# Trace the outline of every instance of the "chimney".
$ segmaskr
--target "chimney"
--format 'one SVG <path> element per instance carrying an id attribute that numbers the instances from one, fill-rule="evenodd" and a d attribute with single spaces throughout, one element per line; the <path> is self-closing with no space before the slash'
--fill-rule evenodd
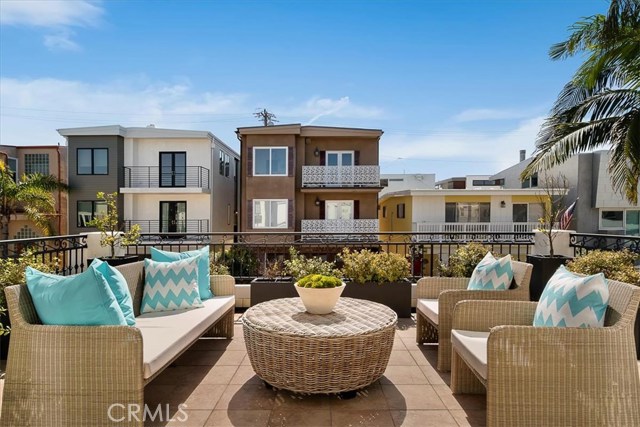
<path id="1" fill-rule="evenodd" d="M 524 161 L 526 157 L 526 150 L 520 150 L 519 154 L 520 158 L 520 162 Z"/>
<path id="2" fill-rule="evenodd" d="M 146 128 L 155 128 L 155 124 L 150 124 L 146 126 L 148 127 Z"/>

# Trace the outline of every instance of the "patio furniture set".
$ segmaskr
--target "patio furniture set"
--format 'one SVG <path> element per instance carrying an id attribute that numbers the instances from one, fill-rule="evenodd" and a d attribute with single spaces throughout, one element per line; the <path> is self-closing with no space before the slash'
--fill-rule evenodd
<path id="1" fill-rule="evenodd" d="M 467 289 L 469 278 L 421 278 L 417 284 L 416 343 L 438 343 L 438 370 L 451 372 L 451 388 L 454 393 L 487 393 L 487 426 L 640 425 L 640 378 L 634 348 L 633 325 L 640 300 L 640 287 L 608 280 L 608 302 L 599 327 L 535 327 L 538 303 L 528 301 L 532 265 L 513 261 L 511 285 L 503 291 Z M 210 287 L 215 297 L 206 300 L 199 309 L 140 314 L 145 278 L 143 261 L 116 268 L 125 277 L 133 302 L 136 326 L 43 326 L 26 285 L 5 288 L 12 325 L 12 339 L 6 373 L 0 425 L 64 426 L 110 425 L 106 411 L 116 403 L 121 405 L 111 414 L 118 417 L 130 405 L 144 406 L 144 387 L 202 336 L 233 338 L 234 280 L 229 276 L 211 276 Z M 302 393 L 340 393 L 344 399 L 379 379 L 386 370 L 394 339 L 398 314 L 384 305 L 369 301 L 342 297 L 330 315 L 309 315 L 298 298 L 284 298 L 261 303 L 249 308 L 241 319 L 248 354 L 253 370 L 267 385 Z M 117 425 L 142 426 L 142 420 L 128 418 Z"/>

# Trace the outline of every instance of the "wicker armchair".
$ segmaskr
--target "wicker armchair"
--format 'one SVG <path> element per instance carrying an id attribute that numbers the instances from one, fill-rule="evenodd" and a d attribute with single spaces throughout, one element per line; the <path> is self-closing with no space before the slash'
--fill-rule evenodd
<path id="1" fill-rule="evenodd" d="M 640 299 L 640 287 L 609 280 L 610 299 L 603 328 L 561 328 L 532 326 L 537 302 L 480 301 L 464 301 L 456 305 L 453 318 L 453 338 L 451 389 L 455 393 L 487 393 L 487 426 L 636 426 L 640 425 L 640 381 L 634 343 L 633 329 Z M 457 338 L 462 334 L 469 336 L 485 336 L 480 353 L 485 352 L 484 366 L 477 364 L 482 358 L 471 357 Z"/>
<path id="2" fill-rule="evenodd" d="M 416 339 L 417 344 L 432 343 L 438 343 L 438 361 L 437 368 L 441 371 L 449 371 L 451 367 L 451 345 L 450 336 L 452 315 L 456 303 L 463 300 L 512 300 L 529 301 L 529 287 L 533 265 L 524 262 L 512 261 L 516 288 L 502 291 L 467 290 L 469 278 L 449 277 L 423 277 L 417 283 L 417 295 L 416 316 L 417 320 Z"/>

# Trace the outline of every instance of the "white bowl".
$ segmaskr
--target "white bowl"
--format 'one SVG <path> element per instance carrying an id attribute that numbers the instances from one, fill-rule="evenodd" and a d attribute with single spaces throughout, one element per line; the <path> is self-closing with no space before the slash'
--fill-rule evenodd
<path id="1" fill-rule="evenodd" d="M 340 297 L 346 285 L 345 285 L 344 281 L 341 286 L 332 288 L 311 288 L 299 287 L 297 283 L 295 283 L 295 288 L 303 303 L 307 311 L 312 314 L 327 314 L 332 312 Z"/>

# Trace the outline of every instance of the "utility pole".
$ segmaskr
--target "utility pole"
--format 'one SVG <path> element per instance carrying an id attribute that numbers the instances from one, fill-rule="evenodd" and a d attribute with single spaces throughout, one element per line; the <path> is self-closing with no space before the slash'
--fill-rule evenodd
<path id="1" fill-rule="evenodd" d="M 262 110 L 255 113 L 254 112 L 254 116 L 258 118 L 261 122 L 262 121 L 264 126 L 273 126 L 274 122 L 278 122 L 278 120 L 276 120 L 276 115 L 267 111 L 266 109 L 262 109 Z"/>

